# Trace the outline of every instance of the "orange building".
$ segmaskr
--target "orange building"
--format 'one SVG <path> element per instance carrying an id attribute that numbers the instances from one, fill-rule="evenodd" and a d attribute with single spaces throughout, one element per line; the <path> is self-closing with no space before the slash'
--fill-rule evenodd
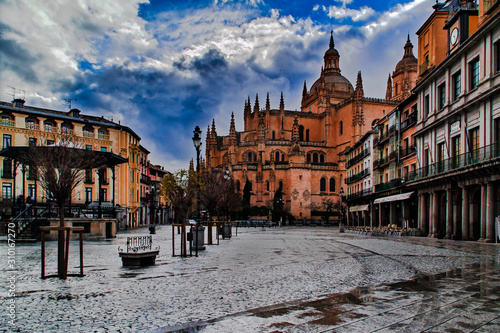
<path id="1" fill-rule="evenodd" d="M 271 109 L 269 94 L 266 98 L 264 109 L 260 107 L 258 95 L 254 102 L 253 111 L 250 98 L 245 103 L 244 112 L 244 131 L 236 132 L 233 114 L 228 136 L 218 136 L 214 122 L 207 130 L 206 145 L 206 167 L 211 168 L 228 168 L 241 190 L 248 180 L 252 188 L 251 204 L 257 206 L 266 206 L 273 200 L 274 194 L 281 185 L 285 204 L 285 209 L 299 219 L 311 217 L 311 203 L 320 204 L 324 198 L 332 199 L 336 202 L 340 201 L 339 192 L 345 181 L 345 151 L 352 146 L 388 111 L 394 108 L 398 101 L 364 97 L 362 77 L 359 71 L 354 88 L 347 78 L 341 75 L 340 62 L 340 54 L 335 48 L 333 37 L 331 35 L 329 48 L 324 55 L 324 64 L 319 78 L 308 91 L 306 82 L 302 93 L 301 111 L 286 111 L 282 94 L 279 109 Z"/>

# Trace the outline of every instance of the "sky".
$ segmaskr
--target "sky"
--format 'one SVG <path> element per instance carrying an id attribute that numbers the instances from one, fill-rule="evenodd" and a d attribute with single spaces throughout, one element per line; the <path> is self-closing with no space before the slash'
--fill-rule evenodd
<path id="1" fill-rule="evenodd" d="M 304 80 L 309 88 L 319 78 L 324 53 L 328 48 L 330 32 L 334 32 L 335 48 L 339 51 L 341 72 L 354 86 L 358 70 L 362 73 L 365 97 L 384 98 L 387 78 L 403 55 L 405 42 L 409 33 L 417 57 L 417 31 L 432 12 L 433 0 L 311 0 L 168 0 L 0 0 L 0 101 L 11 101 L 14 95 L 26 99 L 26 105 L 69 111 L 67 99 L 73 99 L 71 108 L 78 108 L 84 114 L 106 117 L 131 128 L 141 137 L 141 144 L 151 152 L 149 158 L 153 164 L 160 164 L 170 171 L 187 168 L 196 154 L 192 141 L 194 126 L 199 125 L 205 140 L 207 127 L 215 120 L 218 135 L 228 135 L 231 113 L 235 114 L 236 130 L 243 130 L 243 110 L 246 98 L 250 97 L 253 105 L 257 94 L 262 107 L 269 92 L 271 108 L 278 108 L 281 91 L 283 92 L 286 110 L 299 110 Z"/>

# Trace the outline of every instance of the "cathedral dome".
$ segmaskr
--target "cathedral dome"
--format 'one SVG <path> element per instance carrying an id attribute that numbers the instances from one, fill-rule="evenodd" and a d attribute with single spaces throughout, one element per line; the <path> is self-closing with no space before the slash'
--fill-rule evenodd
<path id="1" fill-rule="evenodd" d="M 353 87 L 349 80 L 343 76 L 339 73 L 335 72 L 326 73 L 311 86 L 311 91 L 315 91 L 321 88 L 322 83 L 324 82 L 324 89 L 329 93 L 335 96 L 336 94 L 343 95 L 348 94 L 346 95 L 351 95 L 354 91 Z"/>
<path id="2" fill-rule="evenodd" d="M 404 48 L 405 52 L 403 57 L 397 64 L 395 70 L 395 74 L 402 72 L 415 71 L 417 70 L 418 61 L 417 59 L 413 54 L 413 47 L 408 35 L 408 39 L 406 44 Z"/>

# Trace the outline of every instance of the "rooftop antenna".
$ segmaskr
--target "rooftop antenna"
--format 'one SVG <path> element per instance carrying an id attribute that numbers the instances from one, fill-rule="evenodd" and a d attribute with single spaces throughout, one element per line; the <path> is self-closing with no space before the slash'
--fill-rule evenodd
<path id="1" fill-rule="evenodd" d="M 11 93 L 7 93 L 14 98 L 12 99 L 14 100 L 16 99 L 16 94 L 22 93 L 22 95 L 21 99 L 25 100 L 26 91 L 24 90 L 16 89 L 15 87 L 8 85 L 7 85 L 12 91 Z M 19 97 L 19 96 L 17 97 L 18 99 Z"/>
<path id="2" fill-rule="evenodd" d="M 72 101 L 77 101 L 76 97 L 75 99 L 65 99 L 66 103 L 67 101 L 67 107 L 68 105 L 70 111 L 72 108 Z"/>

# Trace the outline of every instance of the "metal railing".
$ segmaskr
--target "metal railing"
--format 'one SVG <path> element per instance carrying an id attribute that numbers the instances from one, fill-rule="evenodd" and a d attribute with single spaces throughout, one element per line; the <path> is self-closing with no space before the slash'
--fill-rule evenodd
<path id="1" fill-rule="evenodd" d="M 367 188 L 369 189 L 364 189 L 364 190 L 353 193 L 347 195 L 347 200 L 351 200 L 355 199 L 372 194 L 373 192 L 373 188 Z"/>
<path id="2" fill-rule="evenodd" d="M 353 165 L 357 163 L 363 159 L 363 158 L 369 154 L 370 154 L 371 150 L 370 148 L 365 148 L 363 151 L 351 159 L 347 161 L 346 166 L 348 168 Z"/>
<path id="3" fill-rule="evenodd" d="M 15 122 L 14 120 L 6 119 L 2 119 L 1 121 L 3 126 L 14 127 L 15 127 Z"/>
<path id="4" fill-rule="evenodd" d="M 417 123 L 417 112 L 412 112 L 412 113 L 408 115 L 408 117 L 404 119 L 401 123 L 401 131 L 402 131 L 411 126 Z"/>
<path id="5" fill-rule="evenodd" d="M 413 172 L 411 172 L 405 177 L 406 181 L 410 182 L 455 170 L 469 166 L 471 166 L 487 162 L 500 157 L 500 142 L 499 142 L 476 149 L 469 152 L 440 161 L 420 168 Z"/>
<path id="6" fill-rule="evenodd" d="M 400 158 L 403 158 L 413 153 L 415 153 L 415 144 L 412 144 L 411 146 L 405 147 L 400 150 Z"/>
<path id="7" fill-rule="evenodd" d="M 401 186 L 404 185 L 403 178 L 395 178 L 385 183 L 380 183 L 382 184 L 375 185 L 375 192 L 379 192 L 388 190 L 396 188 Z"/>
<path id="8" fill-rule="evenodd" d="M 371 169 L 367 168 L 362 171 L 350 177 L 346 178 L 345 182 L 347 183 L 345 184 L 350 184 L 362 179 L 370 174 L 370 170 Z"/>

